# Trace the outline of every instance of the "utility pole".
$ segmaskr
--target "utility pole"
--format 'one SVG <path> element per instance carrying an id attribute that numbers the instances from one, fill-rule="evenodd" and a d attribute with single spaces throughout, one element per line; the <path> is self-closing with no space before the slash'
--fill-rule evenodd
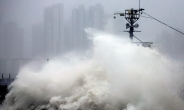
<path id="1" fill-rule="evenodd" d="M 139 26 L 140 25 L 134 23 L 139 20 L 140 16 L 142 13 L 142 11 L 145 9 L 140 8 L 142 9 L 132 9 L 134 8 L 126 10 L 125 9 L 125 13 L 114 13 L 114 19 L 115 19 L 117 14 L 121 16 L 125 16 L 125 18 L 128 22 L 126 25 L 126 29 L 130 28 L 129 29 L 129 31 L 123 31 L 125 32 L 129 32 L 129 37 L 132 42 L 133 42 L 134 32 L 142 32 L 140 31 L 135 31 L 134 28 L 138 28 Z"/>
<path id="2" fill-rule="evenodd" d="M 133 43 L 135 43 L 139 45 L 140 44 L 142 44 L 142 46 L 147 47 L 151 47 L 151 44 L 154 44 L 151 42 L 143 42 L 138 38 L 134 36 L 134 32 L 140 32 L 142 31 L 138 31 L 134 30 L 134 28 L 138 28 L 139 26 L 139 24 L 135 24 L 139 19 L 141 17 L 141 13 L 142 14 L 144 9 L 140 8 L 140 0 L 139 3 L 139 9 L 129 9 L 125 10 L 125 13 L 114 13 L 114 20 L 116 17 L 116 15 L 125 16 L 125 19 L 129 22 L 127 23 L 126 24 L 126 29 L 129 29 L 129 31 L 125 31 L 123 32 L 128 32 L 129 34 L 130 41 Z M 135 38 L 141 42 L 133 42 L 133 38 Z"/>

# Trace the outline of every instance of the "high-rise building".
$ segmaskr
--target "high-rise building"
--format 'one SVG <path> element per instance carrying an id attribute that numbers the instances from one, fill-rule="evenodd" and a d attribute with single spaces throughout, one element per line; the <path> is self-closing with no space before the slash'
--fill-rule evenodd
<path id="1" fill-rule="evenodd" d="M 103 30 L 104 24 L 104 10 L 102 5 L 101 4 L 97 4 L 94 6 L 90 6 L 88 11 L 85 10 L 84 5 L 81 5 L 77 8 L 72 11 L 72 35 L 71 39 L 74 49 L 85 49 L 89 47 L 89 41 L 87 37 L 86 33 L 84 29 L 88 27 L 93 28 L 100 30 Z"/>
<path id="2" fill-rule="evenodd" d="M 41 22 L 40 24 L 34 25 L 32 27 L 32 57 L 38 57 L 45 56 L 44 43 L 44 34 L 43 29 L 44 31 L 43 25 Z"/>
<path id="3" fill-rule="evenodd" d="M 104 21 L 103 21 L 105 13 L 104 15 L 104 9 L 102 5 L 100 4 L 96 4 L 95 6 L 91 6 L 89 7 L 88 16 L 88 25 L 93 28 L 101 30 L 103 30 L 104 26 Z"/>
<path id="4" fill-rule="evenodd" d="M 3 27 L 2 16 L 0 12 L 0 58 L 4 57 L 3 56 Z"/>
<path id="5" fill-rule="evenodd" d="M 74 38 L 70 40 L 72 40 L 72 43 L 75 48 L 76 50 L 76 48 L 79 49 L 83 48 L 85 45 L 84 46 L 87 37 L 85 36 L 85 32 L 84 30 L 86 25 L 85 22 L 85 12 L 84 5 L 80 5 L 79 8 L 73 10 L 72 13 L 72 38 Z"/>
<path id="6" fill-rule="evenodd" d="M 72 42 L 73 39 L 72 34 L 72 30 L 71 32 L 72 28 L 71 24 L 72 24 L 70 20 L 66 21 L 65 20 L 64 34 L 65 41 L 64 39 L 65 43 L 65 52 L 68 52 L 72 50 L 73 48 L 73 43 L 72 45 L 73 40 Z"/>
<path id="7" fill-rule="evenodd" d="M 45 9 L 44 12 L 44 32 L 45 42 L 45 46 L 44 46 L 46 50 L 47 57 L 48 57 L 62 53 L 65 47 L 64 36 L 64 9 L 63 4 L 56 4 L 58 5 L 54 5 Z"/>
<path id="8" fill-rule="evenodd" d="M 10 22 L 12 23 L 6 23 L 3 28 L 3 56 L 6 58 L 22 58 L 23 56 L 23 49 L 24 35 L 24 31 L 23 29 L 18 27 L 18 25 L 14 22 Z"/>

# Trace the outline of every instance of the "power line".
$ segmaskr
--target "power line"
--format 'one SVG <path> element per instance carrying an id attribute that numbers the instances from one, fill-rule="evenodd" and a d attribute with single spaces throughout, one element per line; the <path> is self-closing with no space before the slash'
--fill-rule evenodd
<path id="1" fill-rule="evenodd" d="M 142 12 L 151 18 L 161 23 L 174 30 L 184 35 L 184 33 L 172 27 L 165 23 L 164 23 L 161 21 L 155 18 L 148 14 L 144 12 Z"/>
<path id="2" fill-rule="evenodd" d="M 134 35 L 133 34 L 134 37 L 142 43 L 143 43 L 141 40 Z"/>
<path id="3" fill-rule="evenodd" d="M 153 19 L 154 18 L 143 16 L 139 16 L 145 18 Z"/>

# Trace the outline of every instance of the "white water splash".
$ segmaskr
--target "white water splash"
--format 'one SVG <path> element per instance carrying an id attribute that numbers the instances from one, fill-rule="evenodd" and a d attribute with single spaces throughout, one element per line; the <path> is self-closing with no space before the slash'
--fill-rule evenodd
<path id="1" fill-rule="evenodd" d="M 183 70 L 181 64 L 178 63 L 158 53 L 156 49 L 152 49 L 146 48 L 129 43 L 128 41 L 117 36 L 89 30 L 87 30 L 88 33 L 93 42 L 93 46 L 90 53 L 90 57 L 85 56 L 69 55 L 59 59 L 51 60 L 39 69 L 35 69 L 34 64 L 30 64 L 22 69 L 14 82 L 10 87 L 11 88 L 10 92 L 6 97 L 4 107 L 0 108 L 3 110 L 51 110 L 184 110 L 183 101 L 179 96 L 183 82 L 183 75 L 182 77 Z"/>

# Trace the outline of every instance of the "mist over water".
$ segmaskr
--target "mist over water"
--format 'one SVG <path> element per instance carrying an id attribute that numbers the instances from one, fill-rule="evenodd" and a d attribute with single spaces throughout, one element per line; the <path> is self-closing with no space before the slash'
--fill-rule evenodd
<path id="1" fill-rule="evenodd" d="M 86 52 L 86 55 L 78 55 L 73 53 L 69 53 L 59 58 L 52 59 L 47 63 L 40 65 L 32 63 L 22 68 L 18 75 L 16 80 L 10 85 L 10 91 L 6 98 L 4 105 L 1 109 L 4 110 L 17 110 L 15 109 L 24 110 L 184 110 L 183 101 L 180 96 L 183 82 L 183 71 L 182 64 L 173 60 L 170 58 L 166 57 L 153 48 L 152 49 L 132 44 L 126 39 L 124 39 L 119 36 L 109 34 L 102 32 L 98 32 L 88 29 L 86 31 L 93 44 L 90 50 Z"/>

